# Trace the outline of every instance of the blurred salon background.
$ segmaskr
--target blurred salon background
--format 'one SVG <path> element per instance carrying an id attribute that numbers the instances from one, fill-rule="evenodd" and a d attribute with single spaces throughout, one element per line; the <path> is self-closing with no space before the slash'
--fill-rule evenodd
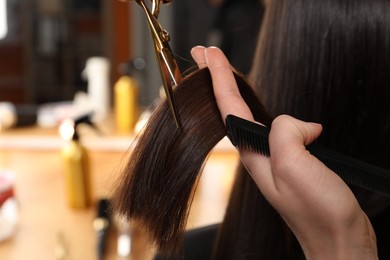
<path id="1" fill-rule="evenodd" d="M 142 82 L 140 101 L 142 105 L 149 105 L 158 94 L 159 79 L 148 26 L 142 11 L 136 4 L 124 4 L 117 0 L 102 1 L 96 0 L 0 0 L 0 101 L 38 104 L 72 99 L 77 91 L 87 89 L 87 82 L 82 75 L 87 59 L 94 56 L 106 57 L 111 64 L 110 81 L 112 86 L 123 72 L 120 65 L 134 58 L 143 58 L 147 67 L 138 76 Z M 251 66 L 251 59 L 263 11 L 262 3 L 257 0 L 201 0 L 197 1 L 181 0 L 162 6 L 159 19 L 164 27 L 171 34 L 171 46 L 183 73 L 194 64 L 189 54 L 190 49 L 196 45 L 219 46 L 227 53 L 234 67 L 246 74 Z"/>
<path id="2" fill-rule="evenodd" d="M 153 250 L 140 226 L 124 222 L 109 213 L 108 206 L 115 179 L 120 174 L 141 129 L 160 97 L 161 78 L 148 25 L 143 10 L 133 1 L 105 0 L 0 0 L 0 259 L 10 260 L 31 259 L 142 259 L 153 259 Z M 220 46 L 236 69 L 245 74 L 249 72 L 264 8 L 260 0 L 175 0 L 160 6 L 159 22 L 171 35 L 170 44 L 181 71 L 185 74 L 194 70 L 195 64 L 190 55 L 191 48 L 197 45 Z M 238 157 L 235 150 L 227 140 L 223 140 L 210 155 L 196 193 L 187 228 L 197 227 L 219 222 L 223 216 Z M 145 0 L 148 7 L 152 1 Z"/>

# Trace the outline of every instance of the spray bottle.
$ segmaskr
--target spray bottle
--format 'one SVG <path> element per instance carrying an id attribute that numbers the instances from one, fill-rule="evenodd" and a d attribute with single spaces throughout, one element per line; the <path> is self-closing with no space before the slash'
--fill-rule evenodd
<path id="1" fill-rule="evenodd" d="M 66 198 L 69 206 L 72 208 L 79 209 L 88 208 L 92 202 L 92 194 L 90 174 L 89 160 L 87 151 L 84 146 L 80 143 L 77 129 L 80 124 L 86 124 L 90 126 L 95 127 L 90 119 L 90 114 L 78 118 L 75 120 L 64 121 L 60 127 L 60 131 L 63 138 L 68 140 L 63 148 L 61 154 L 64 166 L 64 174 Z"/>

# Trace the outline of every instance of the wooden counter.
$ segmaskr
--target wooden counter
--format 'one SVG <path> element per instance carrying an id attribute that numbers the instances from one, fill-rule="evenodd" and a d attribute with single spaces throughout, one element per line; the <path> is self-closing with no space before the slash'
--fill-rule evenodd
<path id="1" fill-rule="evenodd" d="M 70 256 L 72 260 L 83 260 L 96 259 L 95 249 L 96 241 L 95 232 L 91 225 L 96 213 L 95 207 L 85 210 L 72 210 L 66 206 L 64 191 L 62 162 L 59 152 L 62 142 L 52 130 L 38 130 L 34 128 L 0 134 L 0 169 L 10 169 L 16 176 L 15 190 L 19 208 L 20 219 L 16 233 L 12 238 L 5 241 L 0 241 L 0 259 L 10 260 L 31 259 L 49 260 L 56 259 L 55 251 L 58 246 L 58 237 L 62 236 Z M 206 165 L 198 188 L 195 197 L 188 224 L 189 228 L 201 226 L 218 222 L 222 219 L 226 205 L 228 195 L 233 178 L 233 173 L 237 163 L 237 153 L 232 149 L 223 149 L 217 148 L 211 155 Z M 93 180 L 95 198 L 109 197 L 115 179 L 118 175 L 128 155 L 128 148 L 132 141 L 130 136 L 112 136 L 86 138 L 87 147 L 90 151 L 91 167 L 91 173 Z M 132 229 L 132 250 L 131 259 L 151 259 L 152 249 L 145 239 L 143 232 L 136 227 Z M 117 259 L 116 248 L 116 233 L 111 232 L 105 259 Z"/>

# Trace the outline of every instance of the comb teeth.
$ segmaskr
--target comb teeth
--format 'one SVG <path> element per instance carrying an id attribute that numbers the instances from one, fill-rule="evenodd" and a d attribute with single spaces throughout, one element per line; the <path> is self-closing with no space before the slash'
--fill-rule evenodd
<path id="1" fill-rule="evenodd" d="M 268 128 L 258 124 L 254 123 L 233 115 L 228 115 L 226 118 L 227 135 L 230 140 L 234 146 L 247 150 L 261 154 L 265 156 L 270 156 L 269 144 L 268 140 L 269 132 Z"/>
<path id="2" fill-rule="evenodd" d="M 390 171 L 353 158 L 315 145 L 307 146 L 307 150 L 314 156 L 325 164 L 329 168 L 337 174 L 347 183 L 368 190 L 390 196 Z M 228 115 L 226 119 L 227 135 L 233 145 L 239 148 L 244 149 L 261 154 L 265 156 L 270 156 L 269 144 L 268 140 L 269 132 L 268 128 L 259 124 L 237 117 L 233 115 Z"/>

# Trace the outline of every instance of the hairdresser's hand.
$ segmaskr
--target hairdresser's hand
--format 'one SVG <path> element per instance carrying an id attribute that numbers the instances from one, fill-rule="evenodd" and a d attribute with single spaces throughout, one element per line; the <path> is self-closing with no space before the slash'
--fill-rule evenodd
<path id="1" fill-rule="evenodd" d="M 347 185 L 334 173 L 305 149 L 305 145 L 309 144 L 319 136 L 322 130 L 321 125 L 303 122 L 288 116 L 279 116 L 274 121 L 271 128 L 269 140 L 271 154 L 270 159 L 248 151 L 240 150 L 240 158 L 261 191 L 267 199 L 281 215 L 297 237 L 308 259 L 377 259 L 376 240 L 372 226 L 366 215 L 360 207 L 355 197 Z M 212 76 L 214 92 L 223 120 L 230 113 L 253 121 L 253 117 L 245 102 L 241 97 L 232 73 L 232 68 L 223 53 L 216 48 L 195 47 L 191 52 L 199 67 L 209 67 Z"/>

